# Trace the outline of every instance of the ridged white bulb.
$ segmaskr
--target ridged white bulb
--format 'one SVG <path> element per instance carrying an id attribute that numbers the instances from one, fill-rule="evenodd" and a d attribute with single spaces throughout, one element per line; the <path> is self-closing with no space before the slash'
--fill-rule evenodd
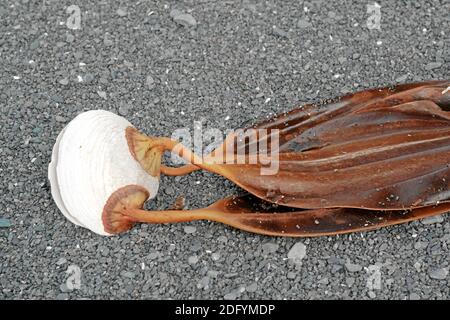
<path id="1" fill-rule="evenodd" d="M 110 235 L 105 229 L 102 220 L 103 209 L 111 194 L 123 187 L 130 185 L 137 185 L 146 189 L 152 198 L 157 194 L 159 183 L 158 178 L 153 177 L 145 172 L 130 153 L 125 134 L 126 128 L 132 126 L 126 119 L 107 111 L 101 110 L 95 110 L 82 113 L 75 118 L 61 131 L 53 148 L 52 159 L 49 165 L 48 176 L 50 181 L 52 195 L 60 211 L 73 223 L 85 227 L 98 234 L 105 235 Z"/>

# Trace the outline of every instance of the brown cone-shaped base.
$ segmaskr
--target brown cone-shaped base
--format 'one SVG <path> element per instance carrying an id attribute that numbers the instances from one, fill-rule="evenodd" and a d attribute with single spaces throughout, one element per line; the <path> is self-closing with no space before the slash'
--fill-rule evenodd
<path id="1" fill-rule="evenodd" d="M 134 159 L 139 162 L 142 167 L 146 172 L 152 176 L 156 177 L 160 175 L 160 169 L 162 153 L 164 152 L 164 148 L 160 144 L 160 139 L 156 138 L 151 138 L 144 135 L 140 133 L 136 128 L 132 127 L 128 127 L 125 132 L 126 139 L 129 147 L 130 152 Z"/>
<path id="2" fill-rule="evenodd" d="M 130 209 L 141 209 L 149 196 L 149 192 L 143 187 L 135 185 L 131 185 L 120 188 L 110 196 L 103 209 L 102 218 L 105 231 L 111 234 L 116 234 L 127 231 L 132 228 L 135 223 L 131 218 L 121 213 L 125 210 Z"/>

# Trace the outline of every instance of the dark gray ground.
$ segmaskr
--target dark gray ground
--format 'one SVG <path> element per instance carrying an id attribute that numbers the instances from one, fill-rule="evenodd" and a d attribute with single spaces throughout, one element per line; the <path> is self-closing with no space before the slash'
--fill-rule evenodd
<path id="1" fill-rule="evenodd" d="M 51 198 L 46 175 L 52 147 L 59 130 L 79 112 L 99 108 L 118 112 L 147 133 L 169 135 L 176 129 L 187 125 L 192 130 L 194 120 L 202 120 L 205 127 L 230 128 L 290 109 L 304 102 L 312 102 L 353 91 L 400 82 L 449 78 L 449 1 L 381 1 L 381 30 L 368 30 L 366 2 L 352 1 L 181 1 L 16 1 L 2 0 L 0 4 L 0 176 L 0 218 L 9 218 L 10 228 L 0 228 L 0 298 L 172 298 L 272 298 L 277 299 L 316 298 L 449 299 L 449 266 L 450 222 L 448 216 L 362 234 L 306 239 L 272 238 L 245 233 L 216 223 L 202 222 L 175 225 L 137 226 L 129 233 L 112 238 L 102 237 L 69 223 L 57 209 Z M 160 192 L 152 208 L 167 208 L 180 193 L 186 195 L 188 208 L 201 207 L 238 190 L 231 183 L 209 173 L 197 173 L 181 178 L 163 177 Z M 71 30 L 66 25 L 66 7 L 74 4 L 81 8 L 81 30 Z M 197 26 L 181 26 L 168 14 L 175 8 L 191 14 Z M 81 271 L 81 288 L 70 291 L 67 285 L 75 275 L 77 265 Z M 302 260 L 297 265 L 288 259 L 288 252 L 293 248 Z"/>

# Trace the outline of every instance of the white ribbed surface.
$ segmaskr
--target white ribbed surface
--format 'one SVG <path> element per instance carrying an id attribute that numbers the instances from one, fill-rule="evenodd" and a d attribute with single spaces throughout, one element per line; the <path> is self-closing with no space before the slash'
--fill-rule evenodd
<path id="1" fill-rule="evenodd" d="M 102 211 L 107 200 L 114 191 L 127 185 L 139 185 L 148 190 L 151 199 L 156 195 L 159 184 L 158 179 L 147 174 L 132 156 L 129 151 L 125 136 L 125 129 L 132 125 L 125 119 L 108 111 L 100 110 L 94 110 L 80 114 L 68 124 L 60 134 L 53 149 L 52 160 L 50 164 L 48 173 L 54 200 L 61 212 L 72 222 L 101 235 L 110 235 L 104 231 L 102 220 Z"/>

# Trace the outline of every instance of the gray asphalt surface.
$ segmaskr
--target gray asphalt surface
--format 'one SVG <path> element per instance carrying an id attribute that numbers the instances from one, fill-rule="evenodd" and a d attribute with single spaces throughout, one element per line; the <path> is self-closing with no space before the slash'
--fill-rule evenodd
<path id="1" fill-rule="evenodd" d="M 132 298 L 319 299 L 449 299 L 450 225 L 448 215 L 362 234 L 305 239 L 273 238 L 249 234 L 216 223 L 204 222 L 170 225 L 140 225 L 122 236 L 102 237 L 72 224 L 58 211 L 50 195 L 47 170 L 53 144 L 59 131 L 78 113 L 92 109 L 106 109 L 121 114 L 147 133 L 166 135 L 181 127 L 193 128 L 195 121 L 203 121 L 204 127 L 224 129 L 236 127 L 300 105 L 367 88 L 402 82 L 450 78 L 449 34 L 449 1 L 381 1 L 381 30 L 369 29 L 367 5 L 374 2 L 346 1 L 116 1 L 4 0 L 0 2 L 0 218 L 9 219 L 11 226 L 0 227 L 0 299 Z M 188 208 L 202 207 L 239 190 L 229 182 L 210 173 L 199 172 L 181 178 L 163 177 L 159 194 L 149 207 L 165 209 L 183 193 Z M 77 4 L 81 10 L 81 30 L 68 29 L 66 7 Z M 77 274 L 81 275 L 79 284 L 75 281 Z"/>

